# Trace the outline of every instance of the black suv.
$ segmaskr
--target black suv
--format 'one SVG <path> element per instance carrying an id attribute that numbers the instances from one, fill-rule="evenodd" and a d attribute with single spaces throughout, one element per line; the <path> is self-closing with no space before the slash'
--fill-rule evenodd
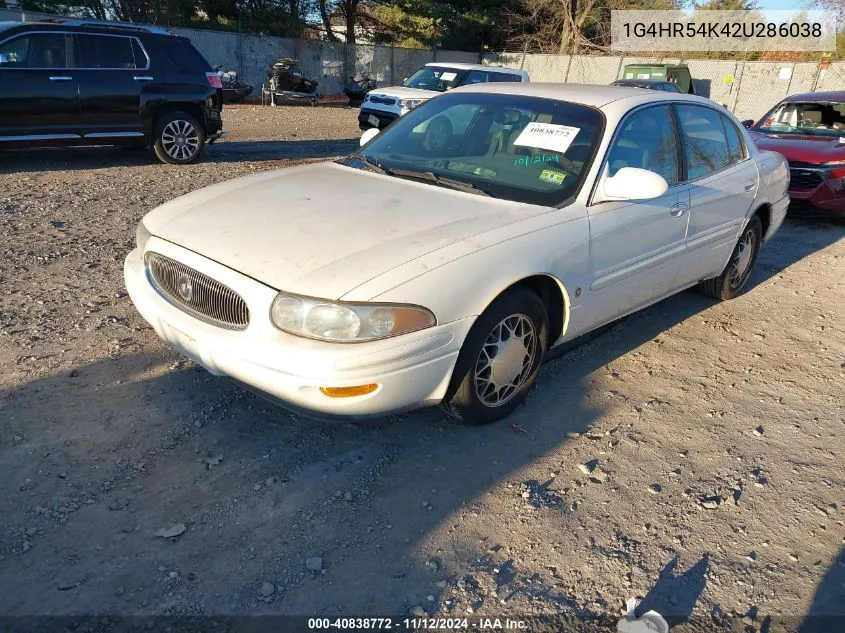
<path id="1" fill-rule="evenodd" d="M 222 87 L 220 77 L 188 40 L 157 27 L 83 20 L 58 19 L 34 23 L 0 22 L 0 148 L 28 146 L 85 145 L 112 145 L 151 146 L 160 161 L 173 164 L 190 164 L 199 157 L 206 143 L 212 143 L 222 136 Z"/>

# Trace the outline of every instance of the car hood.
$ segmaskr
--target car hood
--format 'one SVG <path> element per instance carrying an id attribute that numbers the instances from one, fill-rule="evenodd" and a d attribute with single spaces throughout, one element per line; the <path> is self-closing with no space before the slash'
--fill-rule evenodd
<path id="1" fill-rule="evenodd" d="M 148 213 L 143 222 L 151 234 L 203 255 L 279 290 L 335 300 L 376 276 L 443 247 L 500 227 L 548 212 L 548 208 L 500 200 L 372 173 L 333 163 L 323 163 L 248 176 L 207 187 L 164 204 Z"/>
<path id="2" fill-rule="evenodd" d="M 426 100 L 442 94 L 442 92 L 412 88 L 401 86 L 393 86 L 371 90 L 368 94 L 372 96 L 383 96 L 401 99 L 422 99 Z"/>
<path id="3" fill-rule="evenodd" d="M 760 133 L 752 130 L 751 135 L 757 147 L 763 150 L 775 151 L 785 156 L 788 161 L 816 164 L 841 160 L 845 160 L 845 139 L 818 136 L 786 134 L 782 135 Z"/>

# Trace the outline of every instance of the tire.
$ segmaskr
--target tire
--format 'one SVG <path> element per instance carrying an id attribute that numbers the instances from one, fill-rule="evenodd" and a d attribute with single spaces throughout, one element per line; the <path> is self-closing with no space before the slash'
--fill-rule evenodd
<path id="1" fill-rule="evenodd" d="M 440 406 L 448 415 L 470 425 L 481 425 L 491 423 L 506 417 L 518 407 L 533 386 L 548 345 L 548 316 L 545 306 L 537 295 L 526 289 L 518 288 L 509 291 L 494 301 L 473 325 L 461 349 L 447 394 Z M 496 357 L 509 363 L 497 366 L 493 365 Z M 522 333 L 521 345 L 516 343 L 515 334 Z M 506 347 L 511 340 L 518 347 Z"/>
<path id="2" fill-rule="evenodd" d="M 733 299 L 741 293 L 753 271 L 762 241 L 762 223 L 758 215 L 754 215 L 744 228 L 727 265 L 721 275 L 715 278 L 706 280 L 700 282 L 698 288 L 702 294 L 719 301 Z"/>
<path id="3" fill-rule="evenodd" d="M 155 130 L 153 149 L 156 156 L 161 162 L 180 165 L 189 164 L 196 161 L 201 154 L 205 145 L 205 131 L 195 117 L 184 112 L 174 111 L 164 114 L 158 121 Z"/>

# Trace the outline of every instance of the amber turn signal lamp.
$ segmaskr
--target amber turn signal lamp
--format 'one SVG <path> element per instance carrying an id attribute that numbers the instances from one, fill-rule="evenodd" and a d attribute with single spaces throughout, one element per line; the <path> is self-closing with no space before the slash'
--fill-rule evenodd
<path id="1" fill-rule="evenodd" d="M 378 384 L 369 384 L 365 385 L 348 387 L 320 387 L 320 392 L 327 396 L 335 398 L 343 398 L 359 396 L 370 394 L 378 389 Z"/>

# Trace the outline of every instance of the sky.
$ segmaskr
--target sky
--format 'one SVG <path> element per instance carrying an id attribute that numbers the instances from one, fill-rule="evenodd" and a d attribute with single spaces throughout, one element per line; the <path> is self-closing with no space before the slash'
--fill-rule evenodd
<path id="1" fill-rule="evenodd" d="M 763 10 L 793 10 L 797 8 L 803 8 L 804 2 L 793 0 L 757 0 L 757 2 Z"/>

